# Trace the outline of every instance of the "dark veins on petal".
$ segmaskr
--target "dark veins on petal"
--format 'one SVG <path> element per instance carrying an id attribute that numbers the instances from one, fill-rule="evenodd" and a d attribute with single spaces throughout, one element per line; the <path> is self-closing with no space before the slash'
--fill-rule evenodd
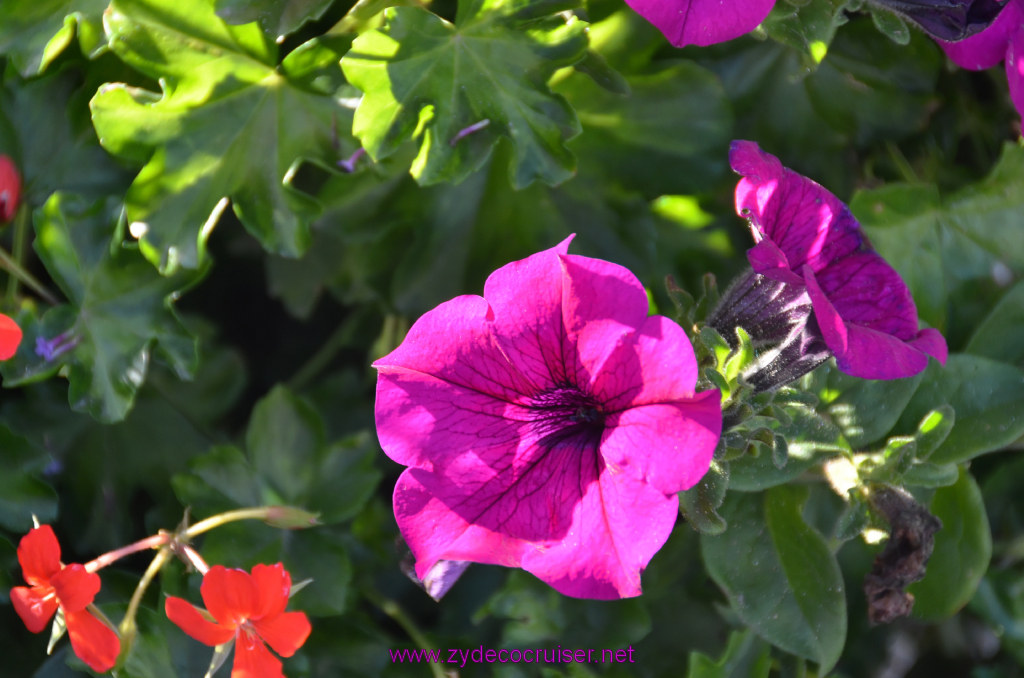
<path id="1" fill-rule="evenodd" d="M 572 384 L 561 384 L 532 398 L 528 407 L 535 430 L 539 435 L 539 444 L 546 449 L 551 449 L 566 443 L 572 444 L 582 450 L 598 451 L 605 424 L 605 413 L 596 399 Z"/>

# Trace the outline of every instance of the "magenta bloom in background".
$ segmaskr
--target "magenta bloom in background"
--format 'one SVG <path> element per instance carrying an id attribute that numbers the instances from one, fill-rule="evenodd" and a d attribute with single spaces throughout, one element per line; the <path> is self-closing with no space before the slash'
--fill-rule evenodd
<path id="1" fill-rule="evenodd" d="M 469 561 L 523 568 L 568 596 L 605 599 L 639 595 L 640 573 L 669 536 L 678 515 L 678 492 L 694 485 L 707 472 L 721 429 L 720 394 L 716 391 L 695 392 L 697 367 L 691 344 L 680 327 L 663 316 L 647 316 L 648 302 L 642 285 L 626 268 L 605 261 L 567 254 L 570 238 L 553 248 L 500 268 L 487 279 L 483 296 L 461 296 L 444 303 L 418 319 L 399 348 L 377 362 L 376 424 L 381 445 L 390 458 L 409 467 L 399 478 L 393 497 L 396 520 L 416 559 L 416 574 L 422 580 L 438 560 Z"/>
<path id="2" fill-rule="evenodd" d="M 898 273 L 873 250 L 847 206 L 822 186 L 782 166 L 780 161 L 749 141 L 733 141 L 729 159 L 733 169 L 744 177 L 736 188 L 736 211 L 750 221 L 757 245 L 747 252 L 754 271 L 797 290 L 806 289 L 821 336 L 843 372 L 867 379 L 891 379 L 911 376 L 925 369 L 930 355 L 944 364 L 947 354 L 946 342 L 936 329 L 919 330 L 916 308 L 908 290 Z"/>
<path id="3" fill-rule="evenodd" d="M 627 4 L 661 31 L 672 45 L 682 47 L 691 44 L 705 46 L 734 39 L 755 29 L 768 15 L 776 0 L 626 0 Z"/>
<path id="4" fill-rule="evenodd" d="M 973 70 L 982 70 L 992 67 L 1004 60 L 1011 98 L 1018 112 L 1024 117 L 1024 0 L 1007 0 L 1004 9 L 990 26 L 982 32 L 957 42 L 938 42 L 949 57 L 961 67 Z"/>

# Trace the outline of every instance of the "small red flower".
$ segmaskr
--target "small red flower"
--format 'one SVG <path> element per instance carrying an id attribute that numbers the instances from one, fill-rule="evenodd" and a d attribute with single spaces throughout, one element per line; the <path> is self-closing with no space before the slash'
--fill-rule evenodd
<path id="1" fill-rule="evenodd" d="M 20 344 L 22 337 L 22 331 L 12 318 L 0 313 L 0 360 L 6 360 L 12 357 L 16 352 Z"/>
<path id="2" fill-rule="evenodd" d="M 63 611 L 66 625 L 74 653 L 93 670 L 101 673 L 110 670 L 116 662 L 120 649 L 118 634 L 86 609 L 100 589 L 100 577 L 95 573 L 90 573 L 80 564 L 63 565 L 60 561 L 60 546 L 50 526 L 44 525 L 32 530 L 21 539 L 17 552 L 25 580 L 31 587 L 14 587 L 11 592 L 11 600 L 16 611 L 31 632 L 37 633 L 43 630 L 58 608 Z"/>
<path id="3" fill-rule="evenodd" d="M 305 612 L 284 612 L 289 596 L 292 581 L 289 574 L 279 562 L 271 566 L 259 564 L 254 567 L 251 575 L 239 569 L 229 569 L 219 565 L 211 567 L 204 577 L 200 591 L 208 612 L 195 607 L 182 598 L 168 597 L 165 603 L 167 617 L 194 639 L 213 647 L 236 640 L 232 678 L 283 678 L 282 663 L 266 648 L 265 643 L 281 656 L 290 658 L 305 641 L 312 629 Z"/>
<path id="4" fill-rule="evenodd" d="M 0 223 L 8 222 L 13 218 L 19 203 L 21 187 L 20 176 L 15 166 L 8 156 L 0 154 Z"/>

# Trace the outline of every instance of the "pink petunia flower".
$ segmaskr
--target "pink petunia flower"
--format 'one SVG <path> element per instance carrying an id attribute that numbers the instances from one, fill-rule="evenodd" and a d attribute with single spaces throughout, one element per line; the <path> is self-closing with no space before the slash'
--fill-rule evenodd
<path id="1" fill-rule="evenodd" d="M 555 247 L 498 269 L 487 280 L 483 296 L 461 296 L 444 303 L 418 319 L 399 348 L 373 364 L 378 370 L 376 424 L 381 445 L 390 458 L 409 467 L 401 474 L 394 492 L 394 512 L 402 534 L 416 558 L 416 575 L 422 580 L 439 560 L 468 561 L 523 568 L 568 596 L 608 599 L 640 595 L 640 573 L 669 536 L 678 515 L 678 492 L 694 485 L 707 471 L 721 428 L 720 394 L 716 391 L 695 392 L 697 368 L 692 346 L 680 327 L 665 317 L 647 316 L 648 300 L 640 282 L 626 268 L 601 260 L 566 254 L 571 237 Z"/>
<path id="2" fill-rule="evenodd" d="M 260 564 L 253 567 L 251 575 L 242 570 L 215 565 L 204 576 L 200 592 L 208 611 L 197 608 L 184 599 L 169 595 L 165 601 L 165 611 L 169 619 L 194 639 L 212 647 L 234 642 L 233 678 L 283 678 L 282 662 L 267 649 L 267 644 L 283 657 L 291 657 L 304 643 L 312 629 L 306 613 L 295 611 L 285 612 L 291 589 L 291 577 L 280 562 L 272 566 Z"/>
<path id="3" fill-rule="evenodd" d="M 1024 0 L 1007 0 L 1003 10 L 991 25 L 983 31 L 958 42 L 937 41 L 950 58 L 961 67 L 973 70 L 985 70 L 1004 60 L 1011 99 L 1018 112 L 1024 117 Z"/>
<path id="4" fill-rule="evenodd" d="M 626 0 L 627 4 L 661 31 L 670 43 L 678 47 L 693 45 L 705 46 L 731 40 L 750 32 L 763 22 L 775 4 L 775 0 Z M 998 0 L 871 0 L 872 4 L 879 5 L 910 20 L 937 39 L 956 40 L 978 32 L 988 25 L 999 12 Z"/>
<path id="5" fill-rule="evenodd" d="M 734 39 L 752 31 L 766 18 L 775 4 L 775 0 L 625 0 L 628 5 L 662 32 L 670 43 L 679 48 L 690 44 L 704 46 Z"/>
<path id="6" fill-rule="evenodd" d="M 87 571 L 82 564 L 63 565 L 60 560 L 60 546 L 50 525 L 43 525 L 32 530 L 21 539 L 16 553 L 28 586 L 18 586 L 11 589 L 10 599 L 17 613 L 31 632 L 40 633 L 59 608 L 63 612 L 66 627 L 74 653 L 93 670 L 102 673 L 108 671 L 115 665 L 120 649 L 120 642 L 116 632 L 87 610 L 101 586 L 99 574 Z"/>
<path id="7" fill-rule="evenodd" d="M 892 379 L 911 376 L 925 369 L 930 355 L 944 364 L 948 353 L 945 341 L 937 329 L 918 330 L 917 311 L 908 289 L 897 272 L 873 250 L 847 206 L 820 185 L 782 166 L 780 161 L 749 141 L 734 141 L 729 155 L 732 168 L 743 176 L 736 188 L 736 209 L 750 221 L 756 244 L 747 254 L 754 273 L 769 279 L 760 285 L 794 309 L 808 309 L 806 328 L 800 327 L 802 339 L 812 351 L 817 339 L 823 342 L 841 370 L 854 376 L 871 379 Z M 772 304 L 743 302 L 758 310 L 754 315 Z M 723 299 L 727 308 L 736 308 L 737 299 Z M 729 310 L 732 320 L 742 314 Z M 731 297 L 736 297 L 741 291 L 730 289 Z M 742 299 L 757 297 L 746 291 Z"/>

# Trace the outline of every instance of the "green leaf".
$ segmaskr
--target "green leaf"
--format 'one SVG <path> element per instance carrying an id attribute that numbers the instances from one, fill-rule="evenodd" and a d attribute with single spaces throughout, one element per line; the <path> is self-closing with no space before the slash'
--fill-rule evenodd
<path id="1" fill-rule="evenodd" d="M 53 488 L 37 477 L 49 460 L 23 438 L 12 433 L 5 426 L 0 426 L 0 510 L 0 525 L 15 534 L 26 533 L 32 526 L 33 515 L 37 517 L 40 523 L 52 523 L 57 517 L 57 495 Z"/>
<path id="2" fill-rule="evenodd" d="M 318 202 L 290 185 L 290 176 L 303 158 L 333 166 L 337 129 L 346 130 L 350 114 L 333 96 L 307 88 L 312 76 L 305 72 L 297 83 L 283 74 L 326 62 L 308 50 L 326 50 L 332 62 L 339 57 L 325 41 L 298 53 L 303 66 L 286 61 L 278 70 L 276 50 L 254 24 L 230 27 L 214 14 L 211 4 L 203 0 L 184 0 L 170 4 L 147 0 L 114 0 L 107 18 L 111 50 L 132 66 L 162 83 L 162 95 L 116 83 L 103 87 L 90 102 L 95 128 L 108 152 L 145 164 L 125 197 L 127 216 L 147 258 L 167 273 L 179 267 L 196 268 L 202 261 L 208 236 L 230 199 L 237 217 L 268 251 L 295 257 L 309 245 L 308 223 L 319 211 Z"/>
<path id="3" fill-rule="evenodd" d="M 563 94 L 576 111 L 584 131 L 568 145 L 578 155 L 580 167 L 589 172 L 596 171 L 652 198 L 677 192 L 683 187 L 692 192 L 709 186 L 726 172 L 726 156 L 722 151 L 734 134 L 732 110 L 719 80 L 709 71 L 692 62 L 684 61 L 656 71 L 626 77 L 631 91 L 628 97 L 609 91 L 582 74 L 574 74 L 553 86 L 556 92 Z"/>
<path id="4" fill-rule="evenodd" d="M 902 46 L 909 44 L 911 37 L 910 31 L 905 21 L 899 15 L 877 6 L 871 6 L 872 19 L 876 28 L 887 37 L 895 43 Z"/>
<path id="5" fill-rule="evenodd" d="M 279 385 L 254 407 L 246 434 L 247 456 L 234 447 L 221 446 L 192 461 L 189 474 L 174 476 L 173 485 L 180 500 L 203 514 L 248 506 L 287 504 L 319 514 L 323 523 L 341 522 L 355 516 L 372 494 L 380 479 L 380 473 L 372 467 L 376 449 L 368 434 L 355 434 L 329 445 L 325 439 L 323 420 L 310 405 Z"/>
<path id="6" fill-rule="evenodd" d="M 726 522 L 716 511 L 724 499 L 728 485 L 729 475 L 727 463 L 713 460 L 710 469 L 696 486 L 680 493 L 680 511 L 691 526 L 700 533 L 712 535 L 721 534 L 727 527 Z"/>
<path id="7" fill-rule="evenodd" d="M 967 471 L 961 468 L 958 480 L 954 485 L 937 490 L 930 506 L 930 512 L 942 521 L 942 529 L 936 533 L 934 550 L 928 563 L 924 579 L 910 586 L 907 590 L 915 596 L 914 616 L 930 620 L 939 620 L 953 615 L 971 599 L 988 567 L 992 552 L 992 541 L 982 495 L 978 485 Z"/>
<path id="8" fill-rule="evenodd" d="M 965 352 L 1020 366 L 1024 361 L 1024 343 L 1020 340 L 1024 333 L 1024 279 L 1012 287 L 1000 300 L 987 316 L 976 328 L 965 348 Z"/>
<path id="9" fill-rule="evenodd" d="M 216 14 L 228 24 L 236 25 L 256 22 L 268 37 L 273 40 L 278 40 L 300 28 L 305 22 L 319 19 L 330 6 L 333 0 L 215 0 Z"/>
<path id="10" fill-rule="evenodd" d="M 819 0 L 814 2 L 796 3 L 778 2 L 761 25 L 769 37 L 781 43 L 797 49 L 802 54 L 804 61 L 809 68 L 816 68 L 824 60 L 837 28 L 847 22 L 844 10 L 849 0 Z"/>
<path id="11" fill-rule="evenodd" d="M 906 408 L 896 428 L 903 431 L 914 431 L 920 422 L 932 409 L 944 404 L 950 405 L 955 413 L 955 422 L 950 433 L 927 459 L 936 464 L 959 463 L 985 453 L 998 450 L 1008 445 L 1024 434 L 1024 370 L 985 358 L 963 354 L 952 354 L 945 367 L 934 363 L 926 370 L 918 390 Z"/>
<path id="12" fill-rule="evenodd" d="M 195 340 L 180 323 L 170 303 L 190 281 L 180 276 L 164 279 L 134 250 L 121 247 L 115 235 L 119 208 L 113 200 L 91 202 L 75 196 L 57 193 L 33 215 L 36 227 L 35 249 L 49 273 L 69 302 L 51 309 L 39 319 L 27 321 L 24 338 L 14 359 L 0 366 L 7 386 L 42 378 L 66 366 L 72 410 L 87 412 L 102 422 L 120 421 L 127 414 L 145 378 L 153 349 L 173 368 L 179 378 L 191 378 L 197 359 Z M 52 353 L 51 359 L 40 349 L 46 343 Z"/>
<path id="13" fill-rule="evenodd" d="M 940 53 L 922 33 L 915 33 L 911 44 L 902 47 L 883 37 L 866 20 L 852 22 L 838 33 L 828 55 L 814 74 L 806 79 L 807 92 L 817 113 L 835 129 L 849 136 L 859 145 L 886 139 L 900 138 L 926 127 L 933 110 L 936 84 L 942 64 Z"/>
<path id="14" fill-rule="evenodd" d="M 863 448 L 885 437 L 895 424 L 918 388 L 923 376 L 919 374 L 908 378 L 892 380 L 870 380 L 860 379 L 843 374 L 836 369 L 830 369 L 818 393 L 824 405 L 824 409 L 833 422 L 838 425 L 844 436 L 853 448 Z"/>
<path id="15" fill-rule="evenodd" d="M 103 37 L 102 16 L 110 0 L 4 0 L 0 5 L 0 53 L 7 56 L 23 76 L 27 77 L 43 72 L 52 61 L 72 42 L 77 35 L 82 52 L 90 57 L 94 56 L 105 47 Z"/>
<path id="16" fill-rule="evenodd" d="M 419 151 L 410 171 L 420 184 L 461 181 L 481 166 L 500 137 L 512 142 L 514 158 L 509 168 L 512 182 L 519 189 L 538 179 L 552 185 L 572 177 L 576 163 L 564 142 L 579 132 L 579 124 L 572 109 L 561 96 L 552 94 L 545 83 L 555 70 L 583 59 L 587 44 L 584 22 L 550 15 L 573 6 L 565 0 L 548 0 L 539 3 L 526 0 L 461 0 L 454 25 L 422 8 L 395 7 L 385 10 L 385 26 L 359 35 L 341 66 L 349 81 L 364 92 L 353 122 L 353 131 L 374 160 L 391 155 L 410 136 L 418 140 Z"/>
<path id="17" fill-rule="evenodd" d="M 720 511 L 730 524 L 725 533 L 718 537 L 701 536 L 702 556 L 708 573 L 724 592 L 734 612 L 756 633 L 783 650 L 821 664 L 821 674 L 826 674 L 839 658 L 845 642 L 847 621 L 843 580 L 836 561 L 823 538 L 803 521 L 802 509 L 807 497 L 806 487 L 782 486 L 768 490 L 762 495 L 730 493 Z"/>
<path id="18" fill-rule="evenodd" d="M 772 664 L 770 646 L 750 631 L 730 633 L 728 644 L 722 656 L 717 662 L 703 653 L 691 652 L 689 658 L 687 678 L 768 678 Z"/>
<path id="19" fill-rule="evenodd" d="M 1006 143 L 1000 162 L 985 179 L 948 197 L 941 197 L 934 186 L 915 184 L 890 184 L 881 188 L 858 192 L 850 203 L 851 209 L 861 222 L 876 248 L 898 271 L 910 288 L 922 319 L 942 331 L 960 332 L 978 325 L 989 312 L 995 296 L 1003 293 L 993 275 L 994 268 L 1003 267 L 1019 273 L 1024 272 L 1024 239 L 1017 237 L 1020 215 L 1024 207 L 1024 148 Z"/>

